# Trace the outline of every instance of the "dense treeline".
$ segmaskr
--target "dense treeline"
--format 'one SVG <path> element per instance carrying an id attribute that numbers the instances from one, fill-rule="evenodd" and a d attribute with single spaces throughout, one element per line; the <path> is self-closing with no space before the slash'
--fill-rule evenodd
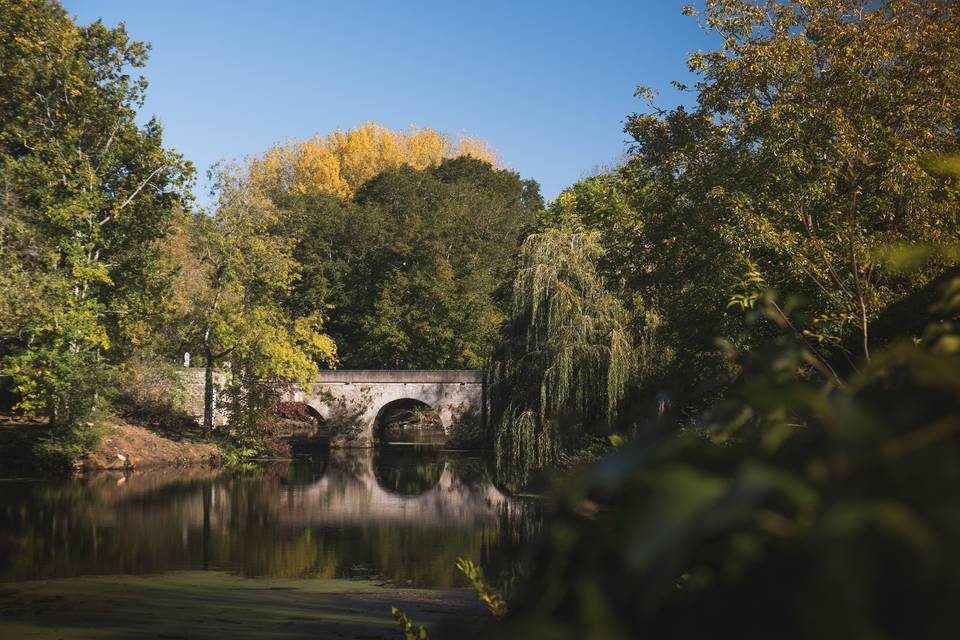
<path id="1" fill-rule="evenodd" d="M 174 364 L 188 351 L 206 371 L 204 426 L 209 430 L 214 422 L 214 371 L 229 373 L 225 394 L 232 438 L 242 456 L 260 451 L 270 410 L 284 384 L 308 381 L 320 367 L 478 368 L 488 361 L 509 310 L 509 284 L 516 248 L 543 205 L 537 184 L 496 166 L 497 158 L 487 144 L 472 138 L 450 139 L 429 128 L 396 133 L 373 123 L 300 142 L 287 142 L 239 164 L 222 164 L 212 170 L 213 207 L 199 207 L 191 200 L 192 166 L 165 145 L 156 120 L 139 127 L 134 120 L 148 84 L 137 72 L 145 63 L 149 47 L 129 40 L 123 28 L 77 27 L 55 1 L 3 4 L 2 68 L 0 146 L 4 207 L 0 237 L 3 285 L 0 300 L 0 357 L 18 409 L 47 418 L 52 430 L 42 445 L 48 458 L 65 461 L 81 456 L 96 440 L 100 420 L 111 411 L 150 406 L 153 413 L 178 392 Z M 156 387 L 154 397 L 143 397 L 146 387 Z"/>
<path id="2" fill-rule="evenodd" d="M 481 368 L 488 359 L 507 311 L 508 299 L 503 293 L 521 234 L 530 225 L 543 205 L 536 182 L 520 180 L 514 172 L 496 170 L 482 160 L 466 156 L 450 159 L 419 169 L 406 165 L 382 171 L 362 185 L 350 200 L 338 197 L 327 190 L 303 193 L 280 191 L 271 196 L 288 213 L 288 231 L 295 239 L 294 255 L 302 266 L 302 274 L 292 290 L 287 310 L 296 315 L 324 313 L 329 316 L 328 330 L 336 343 L 342 366 L 349 368 Z"/>

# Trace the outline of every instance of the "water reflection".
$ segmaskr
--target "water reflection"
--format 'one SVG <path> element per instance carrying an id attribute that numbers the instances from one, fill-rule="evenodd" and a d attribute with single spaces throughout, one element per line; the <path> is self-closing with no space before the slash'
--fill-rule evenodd
<path id="1" fill-rule="evenodd" d="M 403 585 L 441 588 L 464 584 L 453 567 L 458 555 L 478 559 L 492 576 L 514 566 L 523 547 L 539 527 L 538 504 L 504 495 L 490 483 L 487 462 L 480 457 L 407 447 L 381 449 L 320 451 L 293 461 L 237 474 L 204 470 L 172 470 L 98 474 L 83 480 L 52 482 L 0 482 L 0 582 L 87 574 L 154 573 L 185 569 L 233 570 L 248 576 L 299 577 L 340 577 L 356 575 L 381 575 Z"/>

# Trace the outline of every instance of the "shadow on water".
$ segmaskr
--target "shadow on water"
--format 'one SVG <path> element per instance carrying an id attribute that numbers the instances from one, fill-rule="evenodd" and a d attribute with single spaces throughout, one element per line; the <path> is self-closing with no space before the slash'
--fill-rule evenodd
<path id="1" fill-rule="evenodd" d="M 384 577 L 398 586 L 446 588 L 466 585 L 454 567 L 459 556 L 477 559 L 493 577 L 509 571 L 519 560 L 524 546 L 539 530 L 540 504 L 502 494 L 489 480 L 489 462 L 479 455 L 413 447 L 386 447 L 375 450 L 314 450 L 289 462 L 261 466 L 245 472 L 175 469 L 126 473 L 103 472 L 80 480 L 0 483 L 0 582 L 56 578 L 93 574 L 156 574 L 187 570 L 219 570 L 249 577 L 298 578 Z"/>

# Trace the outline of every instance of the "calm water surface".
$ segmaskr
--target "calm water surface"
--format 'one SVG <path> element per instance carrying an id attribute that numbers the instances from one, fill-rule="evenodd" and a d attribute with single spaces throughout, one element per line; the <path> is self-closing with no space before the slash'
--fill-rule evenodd
<path id="1" fill-rule="evenodd" d="M 230 571 L 246 577 L 319 578 L 350 577 L 381 577 L 398 586 L 433 588 L 465 586 L 454 565 L 459 556 L 479 561 L 491 577 L 509 573 L 539 529 L 541 505 L 531 500 L 506 496 L 492 484 L 490 462 L 478 455 L 409 447 L 387 447 L 377 450 L 318 450 L 289 462 L 261 466 L 242 472 L 170 469 L 124 473 L 105 472 L 82 479 L 55 481 L 0 481 L 0 583 L 96 574 L 157 574 L 186 570 Z"/>

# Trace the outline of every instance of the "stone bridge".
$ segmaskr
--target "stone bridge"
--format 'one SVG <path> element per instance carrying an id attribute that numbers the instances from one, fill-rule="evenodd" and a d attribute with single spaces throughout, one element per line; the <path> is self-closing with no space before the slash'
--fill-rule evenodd
<path id="1" fill-rule="evenodd" d="M 450 445 L 470 444 L 479 439 L 485 396 L 483 372 L 479 370 L 337 370 L 322 372 L 312 384 L 294 389 L 283 399 L 309 405 L 322 419 L 333 446 L 370 446 L 381 439 L 380 429 L 386 416 L 396 410 L 430 409 L 438 415 L 443 430 L 442 439 Z"/>

